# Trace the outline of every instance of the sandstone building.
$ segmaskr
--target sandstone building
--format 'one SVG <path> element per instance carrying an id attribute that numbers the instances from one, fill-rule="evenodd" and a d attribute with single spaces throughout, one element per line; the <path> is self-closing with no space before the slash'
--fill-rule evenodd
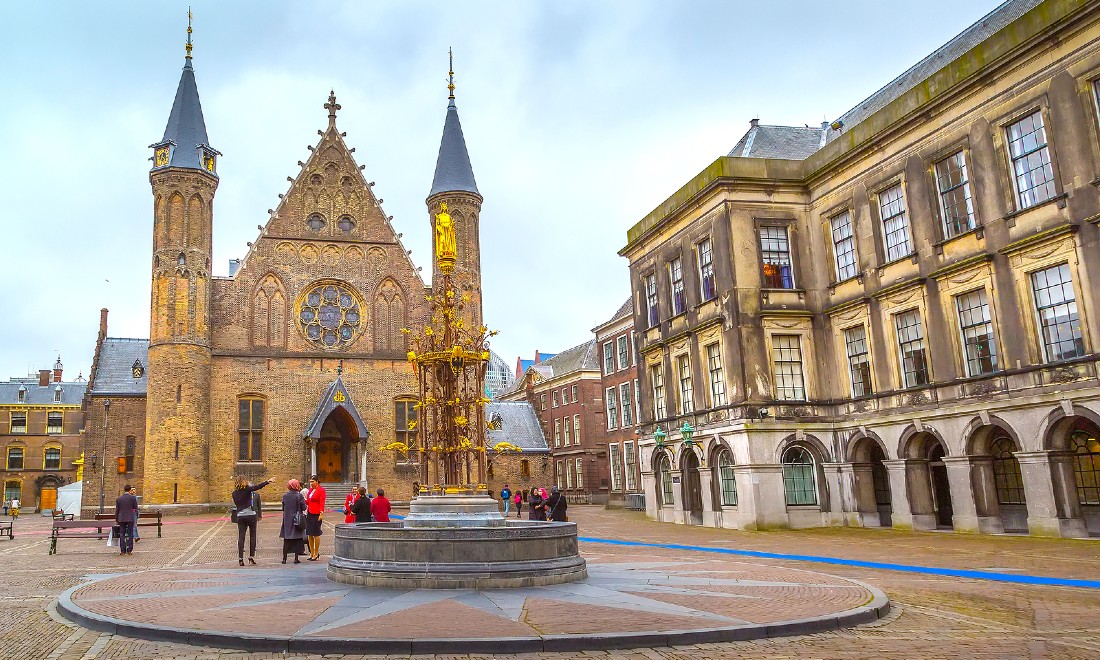
<path id="1" fill-rule="evenodd" d="M 1100 340 L 1100 270 L 1100 3 L 1071 0 L 1010 0 L 839 118 L 821 127 L 767 126 L 754 121 L 742 140 L 629 230 L 623 254 L 629 261 L 642 363 L 640 378 L 644 424 L 641 463 L 648 514 L 659 520 L 745 529 L 831 525 L 895 526 L 1081 537 L 1100 533 L 1100 384 L 1096 367 Z M 687 423 L 693 434 L 688 442 L 679 430 Z"/>
<path id="2" fill-rule="evenodd" d="M 316 474 L 340 496 L 355 483 L 384 488 L 397 500 L 407 499 L 419 474 L 417 458 L 377 449 L 396 440 L 414 445 L 417 389 L 402 328 L 422 326 L 429 311 L 424 297 L 431 292 L 415 266 L 337 126 L 339 106 L 333 93 L 325 104 L 328 124 L 250 249 L 229 278 L 211 275 L 211 241 L 220 154 L 207 134 L 192 62 L 189 30 L 187 57 L 164 135 L 152 148 L 152 230 L 150 330 L 149 339 L 108 338 L 104 310 L 89 389 L 87 447 L 106 444 L 111 455 L 133 454 L 130 473 L 109 475 L 104 494 L 111 503 L 125 481 L 137 486 L 144 503 L 177 510 L 203 509 L 228 501 L 234 475 L 283 480 Z M 432 223 L 445 204 L 456 229 L 457 264 L 454 276 L 471 300 L 465 307 L 466 322 L 481 323 L 479 216 L 483 199 L 476 185 L 454 99 L 452 83 L 433 184 L 426 201 Z M 520 473 L 519 455 L 496 457 L 496 474 Z M 99 505 L 98 483 L 87 480 L 84 489 L 85 512 Z M 531 452 L 547 451 L 542 437 L 509 438 Z M 543 461 L 527 458 L 527 470 L 543 470 Z M 504 423 L 504 433 L 521 431 L 525 425 Z M 509 411 L 508 418 L 523 418 L 522 411 Z"/>

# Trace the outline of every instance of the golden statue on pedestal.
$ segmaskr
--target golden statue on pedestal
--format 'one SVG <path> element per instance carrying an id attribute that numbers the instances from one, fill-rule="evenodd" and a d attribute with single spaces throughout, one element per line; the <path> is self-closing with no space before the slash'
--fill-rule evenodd
<path id="1" fill-rule="evenodd" d="M 442 273 L 446 275 L 452 273 L 456 260 L 456 243 L 454 221 L 447 211 L 447 205 L 444 201 L 440 206 L 440 212 L 436 216 L 435 230 L 436 236 L 436 256 Z"/>

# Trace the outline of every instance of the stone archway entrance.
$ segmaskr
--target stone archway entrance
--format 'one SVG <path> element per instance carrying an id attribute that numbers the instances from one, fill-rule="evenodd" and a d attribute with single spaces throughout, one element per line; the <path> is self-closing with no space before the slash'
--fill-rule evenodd
<path id="1" fill-rule="evenodd" d="M 852 469 L 856 507 L 861 524 L 865 526 L 892 526 L 892 504 L 888 472 L 884 463 L 886 456 L 880 444 L 870 437 L 863 437 L 854 441 L 851 452 Z"/>
<path id="2" fill-rule="evenodd" d="M 339 375 L 337 379 L 327 387 L 317 408 L 307 426 L 303 435 L 308 454 L 309 468 L 322 484 L 364 483 L 366 468 L 365 444 L 369 435 Z"/>
<path id="3" fill-rule="evenodd" d="M 943 460 L 946 453 L 942 444 L 935 440 L 928 450 L 927 456 L 933 506 L 935 513 L 937 527 L 944 528 L 953 528 L 953 512 L 948 475 L 946 465 Z"/>
<path id="4" fill-rule="evenodd" d="M 700 473 L 700 465 L 698 457 L 693 450 L 687 449 L 682 460 L 682 499 L 686 524 L 703 525 L 702 491 Z"/>

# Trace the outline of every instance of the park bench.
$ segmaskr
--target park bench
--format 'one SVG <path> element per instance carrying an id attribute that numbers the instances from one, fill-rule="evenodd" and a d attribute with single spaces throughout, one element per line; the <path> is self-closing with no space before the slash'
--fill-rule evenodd
<path id="1" fill-rule="evenodd" d="M 90 520 L 63 520 L 55 519 L 52 524 L 51 541 L 49 555 L 56 554 L 56 546 L 58 538 L 107 539 L 110 532 L 110 524 L 105 528 L 103 522 Z"/>
<path id="2" fill-rule="evenodd" d="M 13 529 L 13 522 L 9 520 L 10 521 L 0 521 L 0 537 L 5 535 L 9 537 L 9 539 L 14 540 Z"/>
<path id="3" fill-rule="evenodd" d="M 139 512 L 136 526 L 157 526 L 158 538 L 162 537 L 162 512 L 158 510 L 150 512 Z M 115 521 L 115 514 L 102 513 L 95 516 L 97 521 L 102 521 L 106 520 Z"/>
<path id="4" fill-rule="evenodd" d="M 52 513 L 53 520 L 74 520 L 74 514 L 69 513 L 65 513 L 64 511 L 59 509 L 55 509 Z"/>

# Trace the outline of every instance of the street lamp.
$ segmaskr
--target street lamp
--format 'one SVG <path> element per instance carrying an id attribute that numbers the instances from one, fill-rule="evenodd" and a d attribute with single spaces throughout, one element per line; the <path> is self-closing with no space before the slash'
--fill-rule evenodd
<path id="1" fill-rule="evenodd" d="M 657 447 L 665 447 L 665 441 L 668 435 L 659 425 L 654 432 L 654 436 L 655 442 Z"/>
<path id="2" fill-rule="evenodd" d="M 681 438 L 685 446 L 691 447 L 695 444 L 693 440 L 694 429 L 686 420 L 681 428 L 680 427 Z"/>
<path id="3" fill-rule="evenodd" d="M 100 465 L 99 504 L 99 514 L 104 513 L 105 503 L 105 480 L 107 448 L 107 437 L 109 429 L 109 411 L 111 403 L 110 399 L 105 399 L 103 403 L 105 412 L 103 445 Z"/>

